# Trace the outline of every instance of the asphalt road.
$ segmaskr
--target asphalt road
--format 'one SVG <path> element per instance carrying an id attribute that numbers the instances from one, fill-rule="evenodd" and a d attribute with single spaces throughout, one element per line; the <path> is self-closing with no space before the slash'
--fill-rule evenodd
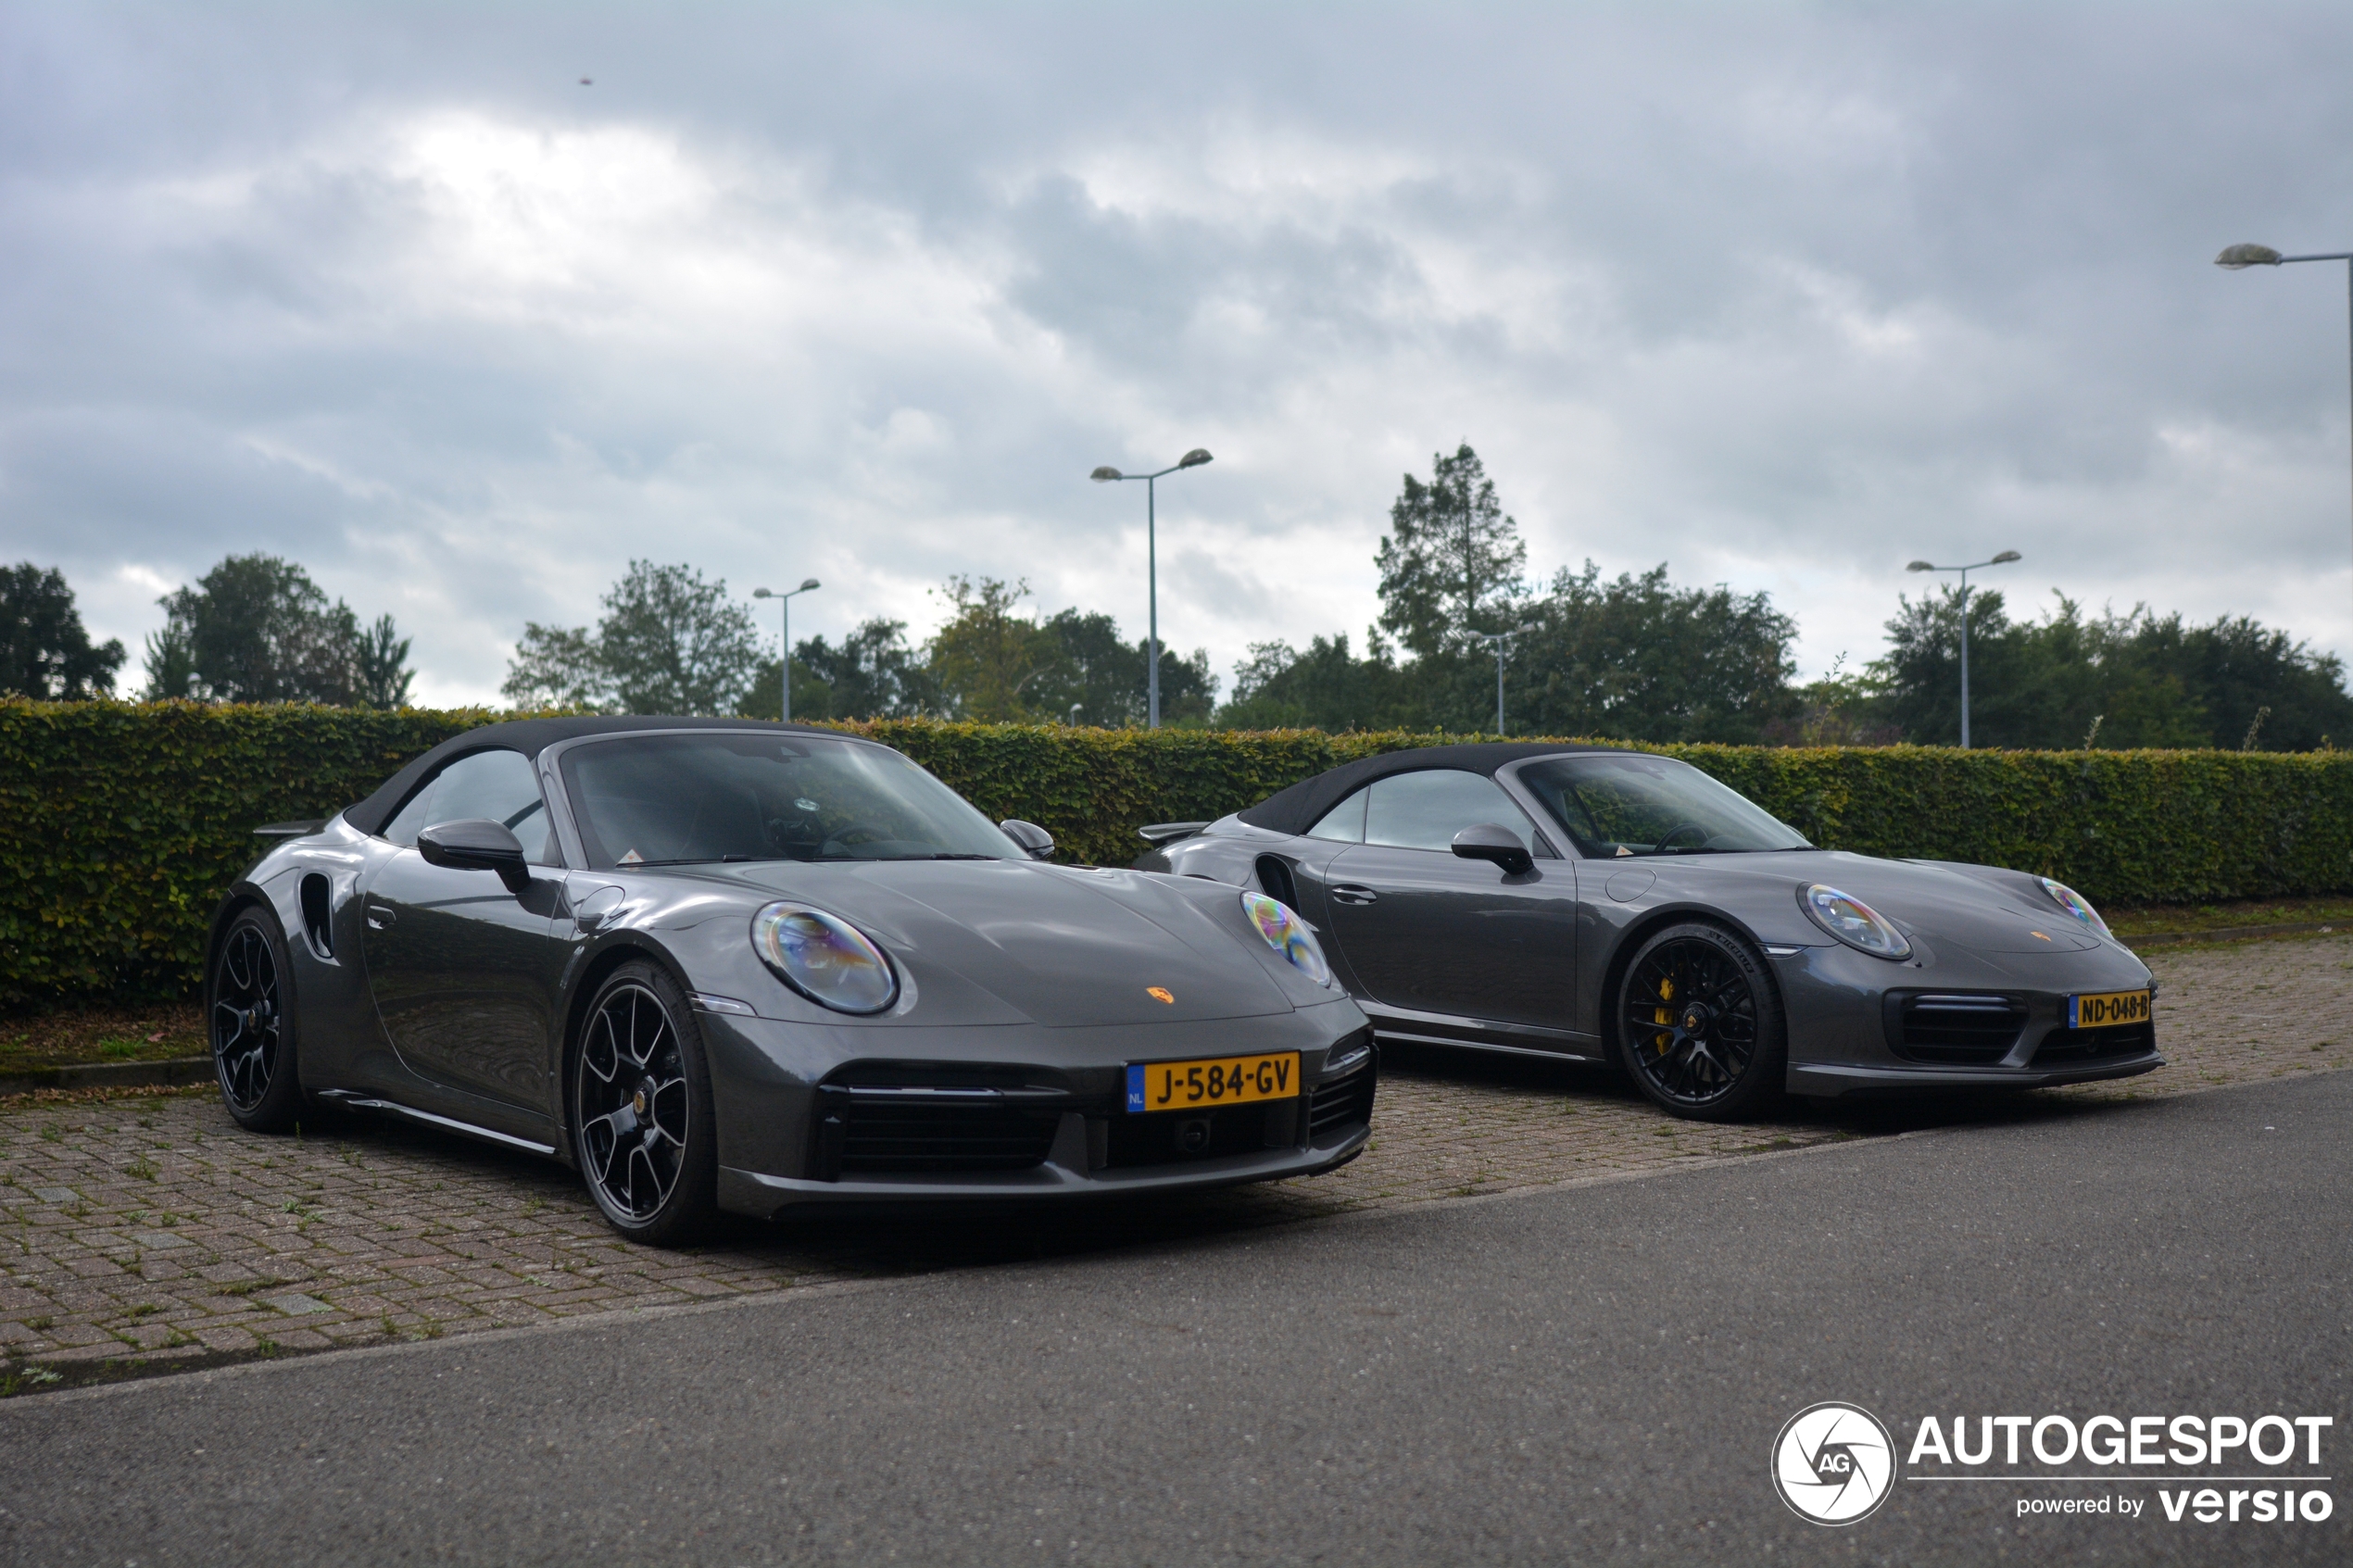
<path id="1" fill-rule="evenodd" d="M 2353 1561 L 2347 1219 L 2353 1209 L 2353 1073 L 2000 1126 L 1959 1128 L 1594 1185 L 802 1292 L 687 1313 L 359 1352 L 0 1403 L 0 1557 L 19 1562 L 1325 1562 Z M 1906 1444 L 1923 1414 L 2331 1414 L 2318 1468 L 2336 1512 L 2326 1523 L 2168 1523 L 2152 1484 L 1897 1481 L 1877 1514 L 1842 1530 L 1803 1523 L 1774 1494 L 1768 1456 L 1790 1415 L 1832 1398 L 1864 1405 Z M 2020 1498 L 2140 1498 L 2145 1514 L 2019 1519 Z"/>

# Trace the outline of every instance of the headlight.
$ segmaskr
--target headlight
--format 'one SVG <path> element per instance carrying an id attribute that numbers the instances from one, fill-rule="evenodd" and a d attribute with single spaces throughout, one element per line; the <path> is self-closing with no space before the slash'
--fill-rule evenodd
<path id="1" fill-rule="evenodd" d="M 1246 916 L 1271 948 L 1281 954 L 1291 965 L 1320 985 L 1329 986 L 1332 983 L 1330 970 L 1312 933 L 1294 912 L 1277 899 L 1259 893 L 1244 891 L 1240 898 Z"/>
<path id="2" fill-rule="evenodd" d="M 899 995 L 899 982 L 889 960 L 876 944 L 847 922 L 825 911 L 781 901 L 762 909 L 754 918 L 750 933 L 756 950 L 768 967 L 806 997 L 831 1010 L 856 1014 L 876 1013 L 890 1008 Z"/>
<path id="3" fill-rule="evenodd" d="M 1830 886 L 1817 884 L 1803 889 L 1799 901 L 1808 916 L 1836 940 L 1872 956 L 1897 961 L 1911 957 L 1911 944 L 1894 924 L 1860 900 Z"/>
<path id="4" fill-rule="evenodd" d="M 2043 889 L 2051 898 L 2084 924 L 2100 935 L 2113 939 L 2113 935 L 2102 918 L 2083 897 L 2070 888 L 2049 878 L 2044 877 L 2038 879 Z"/>

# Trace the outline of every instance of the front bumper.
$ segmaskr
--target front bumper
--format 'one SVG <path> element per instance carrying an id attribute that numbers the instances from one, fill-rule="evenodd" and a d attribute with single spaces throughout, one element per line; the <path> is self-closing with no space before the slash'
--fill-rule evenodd
<path id="1" fill-rule="evenodd" d="M 2147 968 L 2120 945 L 2104 944 L 2095 949 L 2050 954 L 1919 953 L 1912 962 L 1894 964 L 1836 945 L 1771 949 L 1770 961 L 1782 997 L 1790 1043 L 1786 1086 L 1793 1094 L 1819 1098 L 1944 1091 L 2045 1087 L 2138 1075 L 2165 1065 L 2151 1023 L 2108 1033 L 2067 1029 L 2067 998 L 2070 995 L 2154 987 Z M 1943 1035 L 1928 1044 L 1906 1034 L 1906 1006 L 1957 999 L 2000 1000 L 2015 1010 L 2008 1033 L 1989 1035 L 1982 1049 Z"/>
<path id="2" fill-rule="evenodd" d="M 1122 1029 L 814 1029 L 764 1020 L 701 1013 L 719 1135 L 719 1202 L 725 1210 L 762 1218 L 817 1207 L 1044 1202 L 1201 1189 L 1322 1173 L 1353 1159 L 1365 1148 L 1378 1065 L 1362 1013 L 1342 1000 L 1280 1017 Z M 1202 1113 L 1126 1114 L 1126 1062 L 1291 1049 L 1299 1050 L 1302 1095 Z M 1197 1123 L 1198 1142 L 1188 1151 L 1179 1123 Z"/>

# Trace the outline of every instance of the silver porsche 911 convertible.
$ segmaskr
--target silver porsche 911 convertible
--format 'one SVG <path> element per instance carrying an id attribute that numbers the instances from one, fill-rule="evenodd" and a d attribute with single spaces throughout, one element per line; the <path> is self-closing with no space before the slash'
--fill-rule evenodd
<path id="1" fill-rule="evenodd" d="M 333 820 L 265 829 L 281 839 L 236 883 L 217 914 L 207 968 L 207 1010 L 221 1092 L 234 1119 L 258 1131 L 292 1125 L 308 1099 L 371 1110 L 574 1163 L 612 1226 L 638 1240 L 681 1242 L 719 1210 L 767 1217 L 807 1205 L 1046 1200 L 1202 1187 L 1325 1172 L 1358 1155 L 1367 1140 L 1377 1064 L 1366 1018 L 1335 982 L 1315 937 L 1276 897 L 1206 882 L 1042 863 L 1052 841 L 1032 823 L 994 823 L 900 752 L 856 737 L 755 721 L 579 718 L 493 724 L 443 743 Z"/>
<path id="2" fill-rule="evenodd" d="M 1343 764 L 1220 821 L 1148 826 L 1142 868 L 1260 889 L 1296 911 L 1326 938 L 1334 967 L 1385 1038 L 1619 1063 L 1655 1103 L 1679 1116 L 1723 1120 L 1753 1114 L 1783 1090 L 1823 1098 L 1869 1092 L 2040 1086 L 2141 1073 L 2158 1067 L 2151 974 L 2078 893 L 2046 877 L 1982 865 L 1881 859 L 1822 850 L 1734 791 L 1683 762 L 1641 752 L 1552 744 L 1490 744 L 1403 751 Z"/>

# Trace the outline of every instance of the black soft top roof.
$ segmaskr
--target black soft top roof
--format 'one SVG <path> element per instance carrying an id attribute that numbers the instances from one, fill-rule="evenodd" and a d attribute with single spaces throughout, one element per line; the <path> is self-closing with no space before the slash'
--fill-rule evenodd
<path id="1" fill-rule="evenodd" d="M 1529 758 L 1552 755 L 1622 752 L 1627 748 L 1566 743 L 1501 742 L 1424 747 L 1380 754 L 1349 762 L 1290 786 L 1238 813 L 1242 822 L 1257 827 L 1294 835 L 1303 834 L 1357 787 L 1381 777 L 1438 768 L 1460 770 L 1491 777 L 1501 767 Z"/>
<path id="2" fill-rule="evenodd" d="M 837 739 L 856 739 L 835 732 L 750 719 L 695 718 L 650 716 L 583 716 L 515 721 L 476 728 L 445 741 L 408 764 L 366 798 L 343 811 L 345 820 L 364 833 L 377 834 L 420 781 L 447 761 L 481 750 L 510 749 L 534 759 L 549 745 L 583 736 L 648 731 L 692 729 L 747 730 L 824 734 Z"/>

